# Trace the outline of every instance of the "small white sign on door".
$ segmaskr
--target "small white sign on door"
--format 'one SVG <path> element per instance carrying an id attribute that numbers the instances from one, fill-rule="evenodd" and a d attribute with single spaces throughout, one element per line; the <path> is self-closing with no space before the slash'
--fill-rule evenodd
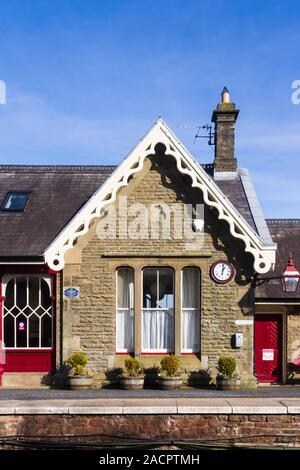
<path id="1" fill-rule="evenodd" d="M 274 359 L 274 349 L 263 349 L 262 352 L 262 360 L 267 361 L 273 361 Z"/>

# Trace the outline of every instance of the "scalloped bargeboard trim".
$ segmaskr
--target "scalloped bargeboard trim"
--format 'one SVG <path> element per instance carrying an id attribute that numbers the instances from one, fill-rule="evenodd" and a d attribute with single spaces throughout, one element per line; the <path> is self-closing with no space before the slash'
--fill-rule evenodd
<path id="1" fill-rule="evenodd" d="M 243 241 L 245 245 L 245 251 L 251 253 L 254 259 L 254 270 L 258 273 L 262 274 L 267 272 L 274 266 L 275 260 L 276 244 L 264 244 L 257 234 L 244 219 L 201 166 L 197 163 L 181 143 L 162 120 L 158 120 L 154 125 L 126 158 L 121 163 L 112 174 L 74 217 L 45 251 L 44 256 L 49 268 L 59 272 L 65 265 L 64 258 L 65 253 L 73 247 L 78 237 L 85 235 L 88 231 L 92 220 L 101 216 L 105 207 L 113 203 L 116 199 L 119 189 L 127 185 L 131 177 L 142 170 L 146 158 L 155 153 L 155 147 L 159 144 L 163 144 L 166 149 L 166 154 L 174 157 L 179 172 L 190 176 L 193 187 L 201 189 L 205 203 L 210 207 L 216 208 L 218 212 L 218 218 L 227 222 L 232 236 Z"/>

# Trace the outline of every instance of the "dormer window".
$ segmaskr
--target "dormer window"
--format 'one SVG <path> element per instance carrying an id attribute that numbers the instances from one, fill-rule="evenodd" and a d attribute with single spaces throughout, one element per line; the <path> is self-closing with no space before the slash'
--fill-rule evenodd
<path id="1" fill-rule="evenodd" d="M 29 197 L 29 192 L 23 191 L 11 191 L 7 193 L 5 198 L 2 204 L 1 209 L 3 211 L 12 211 L 10 212 L 22 211 L 24 210 Z"/>

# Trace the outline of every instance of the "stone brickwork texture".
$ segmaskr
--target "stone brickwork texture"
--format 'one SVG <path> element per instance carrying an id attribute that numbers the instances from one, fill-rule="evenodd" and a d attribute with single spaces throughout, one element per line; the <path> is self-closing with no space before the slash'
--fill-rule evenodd
<path id="1" fill-rule="evenodd" d="M 300 317 L 299 313 L 297 314 L 289 314 L 287 317 L 287 352 L 288 374 L 288 378 L 289 382 L 294 383 L 300 383 Z"/>
<path id="2" fill-rule="evenodd" d="M 69 436 L 74 440 L 76 436 L 83 435 L 82 439 L 88 439 L 89 435 L 99 435 L 98 440 L 111 441 L 113 436 L 143 439 L 166 440 L 217 440 L 221 442 L 234 442 L 276 445 L 285 445 L 300 447 L 300 415 L 122 415 L 100 415 L 22 415 L 8 416 L 0 415 L 0 436 L 34 436 L 42 438 Z"/>
<path id="3" fill-rule="evenodd" d="M 235 319 L 253 318 L 254 308 L 254 296 L 253 291 L 245 280 L 252 275 L 252 256 L 244 253 L 244 244 L 231 236 L 227 224 L 218 220 L 216 213 L 205 206 L 205 226 L 204 243 L 200 251 L 187 251 L 185 241 L 172 238 L 165 240 L 119 239 L 99 239 L 96 234 L 97 221 L 92 224 L 88 234 L 80 238 L 75 246 L 66 256 L 67 261 L 63 276 L 65 286 L 78 286 L 80 290 L 80 298 L 76 300 L 63 300 L 63 339 L 65 359 L 72 351 L 82 350 L 89 355 L 89 366 L 100 380 L 104 379 L 106 370 L 123 364 L 123 358 L 115 355 L 115 275 L 116 265 L 128 265 L 135 268 L 142 265 L 164 265 L 174 266 L 180 262 L 182 266 L 195 265 L 200 267 L 202 278 L 201 294 L 202 298 L 201 327 L 201 356 L 182 356 L 182 365 L 190 370 L 209 366 L 215 371 L 218 356 L 222 354 L 231 354 L 236 356 L 240 373 L 245 383 L 252 380 L 253 348 L 253 335 L 252 326 L 236 326 Z M 203 203 L 201 190 L 191 188 L 190 178 L 179 174 L 173 158 L 160 154 L 146 160 L 143 171 L 138 173 L 117 196 L 128 196 L 128 207 L 136 202 L 148 205 L 161 202 L 170 205 L 176 203 Z M 237 270 L 236 279 L 226 285 L 215 284 L 210 277 L 209 268 L 213 262 L 219 259 L 227 259 L 235 265 Z M 236 332 L 243 332 L 245 338 L 244 347 L 239 350 L 232 347 L 232 335 Z M 160 357 L 142 356 L 142 361 L 149 366 L 159 362 Z M 118 208 L 118 197 L 114 206 Z M 136 270 L 136 275 L 140 276 L 141 272 Z M 174 315 L 180 315 L 180 311 L 176 311 Z"/>

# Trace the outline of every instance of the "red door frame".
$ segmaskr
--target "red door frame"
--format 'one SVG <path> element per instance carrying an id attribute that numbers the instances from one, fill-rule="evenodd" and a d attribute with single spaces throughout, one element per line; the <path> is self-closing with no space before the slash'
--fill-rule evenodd
<path id="1" fill-rule="evenodd" d="M 259 383 L 283 383 L 283 360 L 284 356 L 283 345 L 283 336 L 284 318 L 282 314 L 277 313 L 271 314 L 265 313 L 260 314 L 256 314 L 254 321 L 254 354 L 255 372 Z M 267 343 L 264 349 L 260 343 L 259 345 L 258 330 L 258 321 L 277 321 L 277 354 L 275 353 L 276 356 L 273 361 L 267 361 L 263 364 L 262 357 L 262 350 L 265 349 L 267 350 L 269 345 Z M 261 369 L 261 365 L 266 365 L 266 375 L 259 377 L 258 369 Z M 274 371 L 276 369 L 276 363 L 277 365 L 278 372 L 275 376 Z"/>
<path id="2" fill-rule="evenodd" d="M 52 373 L 55 369 L 55 362 L 56 351 L 55 347 L 56 343 L 56 273 L 50 270 L 44 265 L 24 265 L 18 266 L 8 265 L 2 267 L 0 277 L 0 340 L 2 341 L 3 337 L 2 324 L 2 315 L 4 298 L 2 295 L 2 276 L 9 274 L 23 274 L 27 275 L 42 274 L 46 274 L 51 275 L 52 299 L 52 349 L 6 349 L 6 363 L 3 367 L 2 373 L 5 372 L 39 372 Z M 0 364 L 0 385 L 1 383 L 1 366 Z"/>

